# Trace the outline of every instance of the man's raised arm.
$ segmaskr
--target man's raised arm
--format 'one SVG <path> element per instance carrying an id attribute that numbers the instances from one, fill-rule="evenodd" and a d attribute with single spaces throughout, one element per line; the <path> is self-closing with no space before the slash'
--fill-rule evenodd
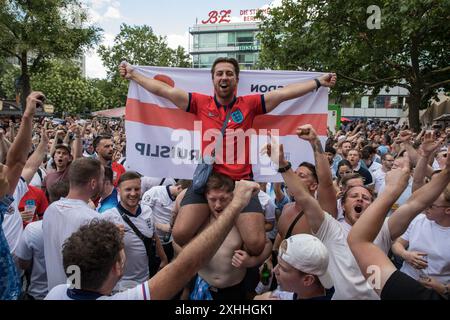
<path id="1" fill-rule="evenodd" d="M 366 279 L 370 276 L 374 266 L 378 267 L 380 271 L 380 287 L 373 288 L 380 294 L 382 289 L 389 278 L 396 269 L 390 260 L 382 250 L 372 243 L 380 231 L 384 222 L 387 213 L 406 187 L 408 182 L 410 171 L 408 159 L 406 157 L 401 166 L 388 172 L 386 176 L 386 189 L 365 211 L 353 226 L 350 232 L 347 240 L 350 248 L 357 262 L 362 273 Z"/>
<path id="2" fill-rule="evenodd" d="M 32 92 L 27 98 L 26 103 L 26 107 L 22 117 L 20 126 L 16 137 L 8 152 L 6 163 L 8 170 L 8 179 L 10 188 L 9 193 L 11 195 L 13 194 L 21 175 L 23 169 L 26 163 L 28 155 L 31 149 L 33 120 L 36 110 L 36 105 L 41 104 L 44 97 L 43 93 L 39 92 Z"/>
<path id="3" fill-rule="evenodd" d="M 321 143 L 313 127 L 309 124 L 297 128 L 297 135 L 302 139 L 307 141 L 311 144 L 314 154 L 318 179 L 318 194 L 317 198 L 323 210 L 324 210 L 336 218 L 337 214 L 337 201 L 336 194 L 333 183 L 332 176 L 328 160 Z"/>
<path id="4" fill-rule="evenodd" d="M 285 158 L 283 145 L 278 145 L 272 140 L 272 144 L 265 146 L 263 152 L 267 153 L 274 163 L 278 163 L 280 170 L 283 169 L 282 176 L 289 190 L 294 196 L 296 203 L 298 202 L 302 207 L 311 229 L 315 233 L 317 233 L 325 218 L 325 213 L 315 198 L 311 196 L 306 187 L 300 179 L 290 167 L 287 171 L 286 169 L 291 165 Z"/>
<path id="5" fill-rule="evenodd" d="M 272 111 L 275 108 L 281 103 L 288 100 L 300 97 L 322 86 L 327 87 L 333 87 L 336 82 L 336 74 L 332 73 L 321 76 L 320 78 L 298 83 L 288 85 L 283 88 L 278 89 L 270 92 L 264 95 L 266 109 L 267 113 Z"/>
<path id="6" fill-rule="evenodd" d="M 413 193 L 406 203 L 399 207 L 388 220 L 391 237 L 392 241 L 396 239 L 404 233 L 411 222 L 415 217 L 433 203 L 441 194 L 450 182 L 450 149 L 447 158 L 446 167 L 439 173 L 433 176 L 432 180 Z"/>
<path id="7" fill-rule="evenodd" d="M 167 99 L 173 103 L 179 108 L 185 111 L 188 107 L 189 101 L 189 94 L 183 90 L 171 86 L 161 81 L 153 79 L 146 77 L 135 70 L 135 68 L 126 62 L 122 62 L 119 67 L 119 72 L 122 77 L 129 80 L 133 80 L 148 91 L 154 94 Z"/>

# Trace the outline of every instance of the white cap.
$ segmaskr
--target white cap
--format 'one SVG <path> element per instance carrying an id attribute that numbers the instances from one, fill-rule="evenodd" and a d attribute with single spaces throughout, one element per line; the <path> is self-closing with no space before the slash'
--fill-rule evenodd
<path id="1" fill-rule="evenodd" d="M 316 275 L 319 279 L 324 288 L 328 289 L 333 287 L 333 282 L 327 270 L 328 269 L 329 257 L 328 251 L 324 244 L 317 238 L 308 234 L 296 234 L 281 243 L 279 251 L 279 258 L 286 262 L 298 270 L 308 274 Z"/>

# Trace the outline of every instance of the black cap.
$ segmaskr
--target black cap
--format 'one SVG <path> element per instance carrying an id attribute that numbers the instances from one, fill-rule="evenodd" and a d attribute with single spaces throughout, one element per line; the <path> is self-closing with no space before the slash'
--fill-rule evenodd
<path id="1" fill-rule="evenodd" d="M 71 147 L 69 145 L 65 144 L 57 144 L 55 147 L 55 153 L 56 151 L 57 150 L 63 148 L 67 150 L 69 153 L 70 155 L 71 153 Z"/>

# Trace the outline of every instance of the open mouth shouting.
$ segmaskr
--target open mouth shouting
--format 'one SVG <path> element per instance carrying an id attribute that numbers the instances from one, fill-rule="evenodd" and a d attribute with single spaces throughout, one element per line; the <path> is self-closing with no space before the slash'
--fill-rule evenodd
<path id="1" fill-rule="evenodd" d="M 358 204 L 354 206 L 354 210 L 357 214 L 361 214 L 363 211 L 363 206 L 359 204 Z"/>

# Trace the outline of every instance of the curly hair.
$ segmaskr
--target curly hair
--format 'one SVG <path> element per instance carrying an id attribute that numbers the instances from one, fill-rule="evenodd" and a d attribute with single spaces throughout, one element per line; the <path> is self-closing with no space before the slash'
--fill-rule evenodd
<path id="1" fill-rule="evenodd" d="M 95 219 L 90 223 L 82 226 L 65 241 L 63 245 L 63 264 L 65 271 L 70 266 L 79 266 L 81 274 L 81 289 L 97 290 L 102 286 L 113 266 L 120 258 L 120 251 L 125 247 L 119 230 L 116 225 L 108 221 Z"/>

